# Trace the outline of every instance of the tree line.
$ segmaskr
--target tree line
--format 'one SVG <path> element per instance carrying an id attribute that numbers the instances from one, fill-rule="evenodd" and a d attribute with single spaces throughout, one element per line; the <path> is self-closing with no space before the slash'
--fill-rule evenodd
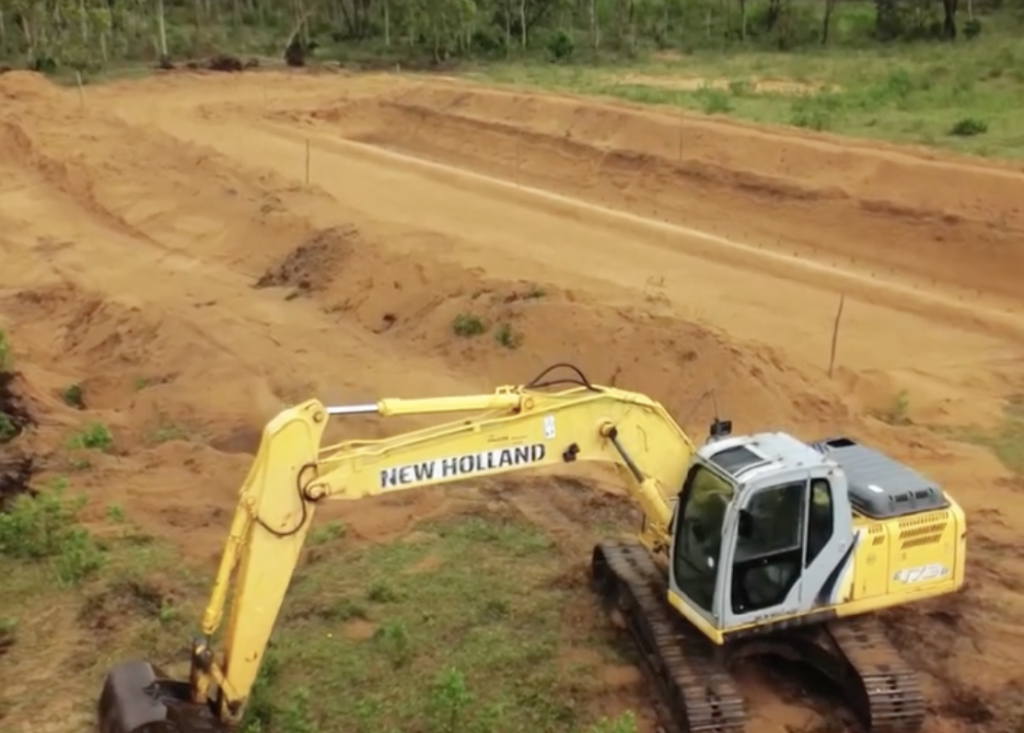
<path id="1" fill-rule="evenodd" d="M 973 37 L 982 30 L 979 15 L 1011 2 L 1024 8 L 1024 0 L 967 0 L 965 10 L 957 0 L 627 0 L 0 0 L 0 56 L 43 70 L 65 67 L 91 69 L 126 60 L 150 60 L 232 50 L 277 55 L 287 46 L 304 53 L 317 50 L 342 56 L 355 47 L 388 58 L 426 57 L 436 62 L 464 58 L 488 59 L 536 53 L 561 62 L 603 54 L 632 54 L 643 48 L 691 50 L 747 43 L 784 50 L 831 42 L 836 14 L 847 5 L 856 21 L 846 40 L 865 42 L 956 39 L 959 35 Z"/>

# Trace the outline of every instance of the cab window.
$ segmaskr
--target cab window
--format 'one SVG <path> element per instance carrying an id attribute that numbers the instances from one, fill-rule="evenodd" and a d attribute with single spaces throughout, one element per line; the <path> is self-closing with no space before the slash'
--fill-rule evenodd
<path id="1" fill-rule="evenodd" d="M 834 534 L 834 526 L 833 503 L 829 481 L 825 479 L 816 479 L 811 482 L 811 498 L 808 510 L 808 520 L 807 543 L 805 567 L 809 566 L 815 560 Z"/>
<path id="2" fill-rule="evenodd" d="M 727 508 L 733 499 L 735 493 L 733 485 L 704 465 L 696 463 L 690 470 L 681 493 L 673 559 L 673 567 L 676 585 L 690 600 L 705 610 L 710 610 L 713 602 L 722 541 L 722 530 Z"/>

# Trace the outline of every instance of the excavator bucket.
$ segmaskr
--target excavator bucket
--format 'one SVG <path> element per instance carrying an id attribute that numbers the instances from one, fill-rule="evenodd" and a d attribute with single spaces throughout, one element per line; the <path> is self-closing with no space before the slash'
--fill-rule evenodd
<path id="1" fill-rule="evenodd" d="M 130 661 L 119 664 L 108 673 L 101 694 L 98 711 L 98 733 L 225 733 L 225 728 L 215 717 L 208 706 L 190 702 L 188 683 L 169 679 L 161 670 L 143 661 Z"/>

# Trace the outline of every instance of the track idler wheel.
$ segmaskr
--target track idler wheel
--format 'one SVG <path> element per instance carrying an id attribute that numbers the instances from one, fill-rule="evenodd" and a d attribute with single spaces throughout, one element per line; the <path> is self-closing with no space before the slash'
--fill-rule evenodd
<path id="1" fill-rule="evenodd" d="M 215 717 L 209 707 L 190 702 L 188 683 L 170 679 L 157 668 L 143 661 L 130 661 L 119 664 L 109 672 L 104 683 L 98 707 L 98 733 L 223 733 L 226 729 Z"/>

